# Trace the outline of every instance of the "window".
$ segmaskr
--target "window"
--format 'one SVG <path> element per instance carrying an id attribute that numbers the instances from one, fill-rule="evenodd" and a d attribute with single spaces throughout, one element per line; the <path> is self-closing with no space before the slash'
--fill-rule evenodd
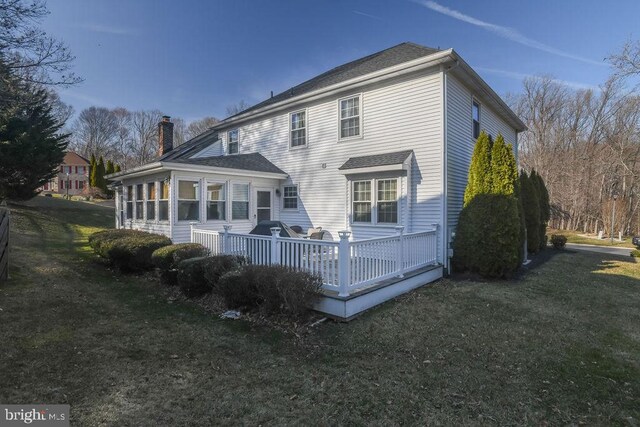
<path id="1" fill-rule="evenodd" d="M 350 97 L 339 101 L 340 109 L 340 138 L 346 138 L 358 136 L 360 135 L 360 96 Z"/>
<path id="2" fill-rule="evenodd" d="M 160 192 L 158 204 L 158 219 L 161 221 L 169 221 L 169 185 L 170 185 L 168 180 L 160 182 Z"/>
<path id="3" fill-rule="evenodd" d="M 207 220 L 226 220 L 225 186 L 224 184 L 209 183 L 207 186 Z"/>
<path id="4" fill-rule="evenodd" d="M 144 197 L 143 190 L 143 184 L 140 184 L 136 185 L 136 194 L 135 213 L 135 217 L 138 221 L 143 219 L 143 195 Z"/>
<path id="5" fill-rule="evenodd" d="M 238 129 L 236 129 L 228 132 L 228 154 L 237 154 L 239 151 L 239 136 Z"/>
<path id="6" fill-rule="evenodd" d="M 296 185 L 284 186 L 283 199 L 283 209 L 298 209 L 298 194 Z"/>
<path id="7" fill-rule="evenodd" d="M 232 220 L 249 220 L 249 184 L 233 184 L 232 189 Z"/>
<path id="8" fill-rule="evenodd" d="M 306 145 L 306 111 L 299 111 L 301 112 L 292 113 L 290 116 L 290 147 L 300 147 Z"/>
<path id="9" fill-rule="evenodd" d="M 194 181 L 180 180 L 178 183 L 178 220 L 188 220 L 195 221 L 199 220 L 199 181 Z"/>
<path id="10" fill-rule="evenodd" d="M 78 182 L 78 188 L 82 190 L 83 188 L 84 190 L 84 186 L 85 182 L 82 180 L 81 180 L 79 181 Z"/>
<path id="11" fill-rule="evenodd" d="M 371 185 L 371 181 L 357 181 L 353 183 L 353 222 L 372 222 L 372 208 Z"/>
<path id="12" fill-rule="evenodd" d="M 147 191 L 146 214 L 146 220 L 155 220 L 155 209 L 156 191 L 156 187 L 155 182 L 150 182 L 152 183 L 147 183 Z"/>
<path id="13" fill-rule="evenodd" d="M 128 219 L 132 219 L 133 217 L 133 186 L 128 186 L 127 188 L 127 192 L 126 213 L 126 218 Z"/>
<path id="14" fill-rule="evenodd" d="M 475 101 L 473 101 L 472 105 L 472 109 L 473 131 L 473 138 L 476 139 L 479 137 L 480 133 L 480 104 Z"/>
<path id="15" fill-rule="evenodd" d="M 397 189 L 397 179 L 389 179 L 385 180 L 377 180 L 377 223 L 390 223 L 394 224 L 398 222 L 398 212 Z"/>

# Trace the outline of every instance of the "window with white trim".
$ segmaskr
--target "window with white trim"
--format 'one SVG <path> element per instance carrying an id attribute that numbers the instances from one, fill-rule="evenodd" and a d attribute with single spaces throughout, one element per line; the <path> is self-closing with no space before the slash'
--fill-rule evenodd
<path id="1" fill-rule="evenodd" d="M 472 106 L 472 110 L 473 132 L 473 138 L 476 139 L 479 137 L 480 133 L 480 105 L 477 101 L 473 101 Z"/>
<path id="2" fill-rule="evenodd" d="M 169 221 L 169 200 L 170 180 L 164 180 L 159 182 L 159 188 L 158 213 L 158 219 L 161 221 Z"/>
<path id="3" fill-rule="evenodd" d="M 298 190 L 297 185 L 288 185 L 283 187 L 283 209 L 298 209 Z"/>
<path id="4" fill-rule="evenodd" d="M 235 154 L 239 153 L 239 133 L 238 129 L 230 130 L 227 134 L 227 150 L 228 154 Z"/>
<path id="5" fill-rule="evenodd" d="M 249 184 L 232 184 L 232 220 L 249 220 Z"/>
<path id="6" fill-rule="evenodd" d="M 399 224 L 399 180 L 396 178 L 388 179 L 376 179 L 352 181 L 352 223 L 357 224 Z"/>
<path id="7" fill-rule="evenodd" d="M 187 180 L 178 180 L 177 205 L 177 217 L 178 221 L 198 221 L 200 217 L 199 211 L 200 207 L 199 202 L 199 181 Z"/>
<path id="8" fill-rule="evenodd" d="M 146 207 L 146 219 L 147 221 L 151 220 L 155 220 L 156 214 L 155 204 L 156 200 L 156 186 L 155 182 L 147 182 L 146 194 L 147 198 Z"/>
<path id="9" fill-rule="evenodd" d="M 353 191 L 352 195 L 353 205 L 353 210 L 352 215 L 354 223 L 372 223 L 372 208 L 371 181 L 355 181 L 353 184 Z"/>
<path id="10" fill-rule="evenodd" d="M 226 191 L 225 184 L 219 183 L 207 183 L 207 220 L 226 220 Z"/>
<path id="11" fill-rule="evenodd" d="M 360 128 L 361 124 L 360 118 L 361 114 L 360 95 L 343 99 L 339 101 L 340 111 L 340 139 L 360 136 L 361 132 Z"/>
<path id="12" fill-rule="evenodd" d="M 135 216 L 136 220 L 141 220 L 144 218 L 143 214 L 144 214 L 143 210 L 144 196 L 143 188 L 144 188 L 143 184 L 137 184 L 136 187 L 136 193 L 135 212 Z"/>
<path id="13" fill-rule="evenodd" d="M 133 190 L 133 186 L 129 185 L 126 190 L 127 194 L 126 209 L 126 219 L 132 219 L 133 217 L 133 196 L 134 198 Z"/>
<path id="14" fill-rule="evenodd" d="M 306 129 L 306 111 L 298 111 L 290 114 L 290 145 L 292 148 L 304 146 L 306 145 L 306 140 L 307 136 Z"/>

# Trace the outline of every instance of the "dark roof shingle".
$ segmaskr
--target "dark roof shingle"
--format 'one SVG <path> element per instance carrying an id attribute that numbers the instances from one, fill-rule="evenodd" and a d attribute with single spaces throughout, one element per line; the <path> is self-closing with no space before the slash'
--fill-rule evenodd
<path id="1" fill-rule="evenodd" d="M 403 151 L 357 157 L 349 158 L 338 170 L 347 170 L 371 167 L 383 166 L 401 164 L 412 154 L 413 150 L 405 150 Z"/>
<path id="2" fill-rule="evenodd" d="M 251 153 L 247 154 L 242 154 L 222 156 L 198 158 L 184 158 L 161 160 L 173 163 L 181 163 L 195 165 L 234 169 L 261 172 L 284 174 L 286 173 L 280 169 L 259 153 Z"/>
<path id="3" fill-rule="evenodd" d="M 439 52 L 438 49 L 431 48 L 408 42 L 405 42 L 400 44 L 339 66 L 278 94 L 247 109 L 231 117 L 246 113 L 302 94 L 310 92 L 377 71 Z"/>

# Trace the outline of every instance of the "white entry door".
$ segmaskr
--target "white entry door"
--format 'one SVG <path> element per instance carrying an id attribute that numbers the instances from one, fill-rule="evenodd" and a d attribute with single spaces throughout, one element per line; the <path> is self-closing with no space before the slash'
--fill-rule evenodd
<path id="1" fill-rule="evenodd" d="M 256 188 L 255 193 L 255 202 L 254 223 L 257 224 L 264 220 L 269 221 L 273 219 L 272 213 L 273 209 L 272 202 L 273 198 L 271 189 L 262 188 Z"/>

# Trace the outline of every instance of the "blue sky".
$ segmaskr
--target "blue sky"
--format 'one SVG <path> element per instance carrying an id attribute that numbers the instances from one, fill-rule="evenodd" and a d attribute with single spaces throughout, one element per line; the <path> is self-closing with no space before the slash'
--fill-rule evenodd
<path id="1" fill-rule="evenodd" d="M 84 83 L 62 91 L 62 98 L 78 111 L 92 105 L 111 107 L 122 106 L 131 109 L 158 109 L 167 114 L 191 120 L 210 115 L 223 118 L 227 106 L 242 99 L 251 104 L 267 98 L 271 90 L 276 93 L 338 65 L 405 41 L 441 48 L 453 47 L 500 94 L 519 91 L 523 76 L 542 73 L 549 74 L 573 87 L 595 87 L 606 79 L 611 71 L 602 59 L 620 48 L 628 38 L 639 39 L 637 19 L 640 14 L 640 3 L 636 0 L 610 2 L 589 0 L 495 1 L 398 0 L 394 1 L 345 0 L 341 1 L 279 1 L 49 0 L 48 6 L 51 13 L 44 22 L 45 29 L 52 35 L 66 42 L 76 57 L 75 71 L 85 79 Z"/>

